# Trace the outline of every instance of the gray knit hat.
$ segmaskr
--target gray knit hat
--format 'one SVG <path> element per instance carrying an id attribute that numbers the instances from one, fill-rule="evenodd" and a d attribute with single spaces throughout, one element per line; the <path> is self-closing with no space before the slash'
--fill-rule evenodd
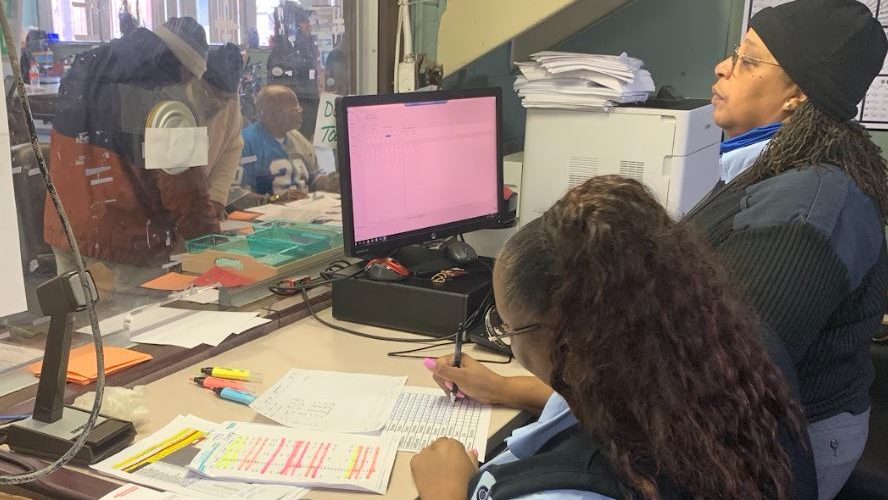
<path id="1" fill-rule="evenodd" d="M 155 33 L 167 46 L 180 62 L 187 69 L 197 78 L 202 78 L 207 69 L 208 44 L 204 28 L 194 18 L 188 17 L 177 18 L 173 16 L 164 25 L 155 29 Z"/>

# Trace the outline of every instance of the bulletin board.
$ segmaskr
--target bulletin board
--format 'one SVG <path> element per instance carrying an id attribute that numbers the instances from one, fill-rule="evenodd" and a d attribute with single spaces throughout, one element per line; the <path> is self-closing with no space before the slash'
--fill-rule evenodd
<path id="1" fill-rule="evenodd" d="M 863 125 L 870 129 L 888 130 L 888 58 L 886 58 L 881 71 L 874 81 L 863 100 L 858 105 L 858 113 L 857 120 Z M 752 16 L 765 7 L 775 6 L 786 3 L 791 0 L 746 0 L 743 21 L 743 32 L 745 33 L 748 23 Z M 888 0 L 859 0 L 869 8 L 880 22 L 888 35 Z"/>

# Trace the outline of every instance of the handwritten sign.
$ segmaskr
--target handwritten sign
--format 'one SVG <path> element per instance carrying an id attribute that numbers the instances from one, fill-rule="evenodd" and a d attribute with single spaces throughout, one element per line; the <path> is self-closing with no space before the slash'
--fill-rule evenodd
<path id="1" fill-rule="evenodd" d="M 323 92 L 320 97 L 313 144 L 316 146 L 324 146 L 333 149 L 336 147 L 336 129 L 335 106 L 335 101 L 338 95 L 331 93 Z"/>

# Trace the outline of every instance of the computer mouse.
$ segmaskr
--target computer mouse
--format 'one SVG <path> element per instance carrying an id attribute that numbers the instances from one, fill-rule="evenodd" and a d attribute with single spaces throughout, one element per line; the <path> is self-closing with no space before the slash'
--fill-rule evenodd
<path id="1" fill-rule="evenodd" d="M 396 261 L 390 258 L 377 258 L 369 261 L 365 267 L 365 274 L 368 279 L 376 281 L 400 281 L 406 279 L 410 274 L 408 269 Z"/>
<path id="2" fill-rule="evenodd" d="M 453 240 L 446 243 L 443 248 L 445 255 L 452 261 L 457 264 L 467 264 L 475 262 L 478 257 L 477 253 L 473 247 L 463 241 L 457 240 Z"/>

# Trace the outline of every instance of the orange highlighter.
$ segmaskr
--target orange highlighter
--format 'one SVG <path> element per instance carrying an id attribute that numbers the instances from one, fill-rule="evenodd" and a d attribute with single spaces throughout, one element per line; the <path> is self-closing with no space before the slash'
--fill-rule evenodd
<path id="1" fill-rule="evenodd" d="M 228 388 L 240 391 L 246 391 L 246 387 L 243 382 L 235 380 L 223 379 L 215 377 L 205 376 L 201 376 L 199 377 L 194 377 L 193 380 L 197 385 L 212 390 L 218 388 Z"/>

